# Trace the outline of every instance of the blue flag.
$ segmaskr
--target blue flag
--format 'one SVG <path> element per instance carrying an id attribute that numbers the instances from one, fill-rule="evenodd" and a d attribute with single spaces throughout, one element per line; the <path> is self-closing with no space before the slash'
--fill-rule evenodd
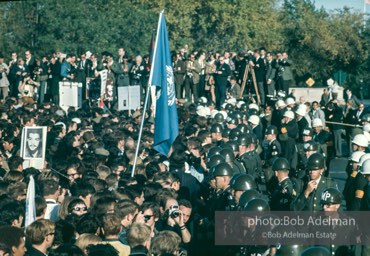
<path id="1" fill-rule="evenodd" d="M 162 10 L 159 19 L 156 42 L 154 50 L 151 73 L 150 72 L 149 84 L 156 87 L 156 111 L 155 120 L 154 143 L 154 149 L 162 154 L 167 156 L 174 141 L 178 134 L 178 120 L 176 104 L 174 80 L 172 64 L 165 19 Z"/>

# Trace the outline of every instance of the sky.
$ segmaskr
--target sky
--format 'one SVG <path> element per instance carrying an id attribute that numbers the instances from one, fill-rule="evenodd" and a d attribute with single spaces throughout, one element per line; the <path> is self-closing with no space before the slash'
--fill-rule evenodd
<path id="1" fill-rule="evenodd" d="M 333 10 L 338 8 L 342 8 L 345 6 L 351 7 L 355 9 L 357 11 L 363 11 L 364 9 L 364 0 L 314 0 L 316 7 L 319 8 L 323 7 L 328 10 Z M 369 15 L 370 13 L 370 5 L 367 5 L 366 7 L 366 11 Z"/>

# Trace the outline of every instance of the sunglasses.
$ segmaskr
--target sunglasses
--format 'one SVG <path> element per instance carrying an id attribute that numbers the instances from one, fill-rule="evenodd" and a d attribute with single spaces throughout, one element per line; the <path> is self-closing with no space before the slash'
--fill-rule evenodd
<path id="1" fill-rule="evenodd" d="M 145 222 L 149 221 L 154 215 L 144 215 L 144 218 Z"/>
<path id="2" fill-rule="evenodd" d="M 73 211 L 87 211 L 87 207 L 75 207 L 74 206 Z"/>

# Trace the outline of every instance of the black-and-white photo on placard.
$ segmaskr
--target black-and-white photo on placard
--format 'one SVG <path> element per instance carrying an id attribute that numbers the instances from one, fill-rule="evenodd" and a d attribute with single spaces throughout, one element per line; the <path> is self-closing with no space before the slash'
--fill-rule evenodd
<path id="1" fill-rule="evenodd" d="M 25 159 L 45 159 L 46 141 L 47 131 L 47 127 L 24 127 L 23 129 L 21 147 L 21 156 Z"/>

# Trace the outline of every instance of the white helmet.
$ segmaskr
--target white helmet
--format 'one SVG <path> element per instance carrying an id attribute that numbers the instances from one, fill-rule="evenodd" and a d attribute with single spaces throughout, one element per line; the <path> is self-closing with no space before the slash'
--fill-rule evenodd
<path id="1" fill-rule="evenodd" d="M 360 170 L 362 174 L 370 174 L 370 159 L 368 159 L 365 161 L 364 162 Z"/>
<path id="2" fill-rule="evenodd" d="M 286 101 L 286 105 L 296 104 L 294 103 L 296 103 L 294 99 L 292 98 L 287 98 Z"/>
<path id="3" fill-rule="evenodd" d="M 306 110 L 303 108 L 299 107 L 296 111 L 295 113 L 300 116 L 303 116 L 303 118 L 306 114 Z"/>
<path id="4" fill-rule="evenodd" d="M 219 113 L 219 111 L 215 109 L 211 111 L 211 115 L 210 113 L 212 120 L 214 118 L 217 113 Z"/>
<path id="5" fill-rule="evenodd" d="M 362 165 L 366 160 L 370 159 L 370 154 L 368 153 L 365 154 L 360 157 L 359 163 L 358 161 L 358 166 L 362 166 Z"/>
<path id="6" fill-rule="evenodd" d="M 248 122 L 249 122 L 255 125 L 258 125 L 260 121 L 258 116 L 256 115 L 251 115 L 248 120 Z"/>
<path id="7" fill-rule="evenodd" d="M 196 112 L 198 116 L 207 117 L 207 111 L 204 107 L 202 107 L 198 109 L 197 110 Z"/>
<path id="8" fill-rule="evenodd" d="M 286 110 L 283 116 L 286 117 L 291 118 L 289 119 L 294 119 L 295 116 L 294 115 L 293 111 L 288 110 L 287 112 Z"/>
<path id="9" fill-rule="evenodd" d="M 276 104 L 278 108 L 283 107 L 287 106 L 286 105 L 284 101 L 282 100 L 278 100 Z"/>
<path id="10" fill-rule="evenodd" d="M 357 152 L 353 152 L 349 159 L 350 160 L 356 163 L 359 163 L 360 159 L 364 154 L 365 156 L 365 152 L 361 151 L 355 151 Z"/>
<path id="11" fill-rule="evenodd" d="M 315 128 L 316 127 L 323 126 L 322 120 L 318 118 L 314 118 L 316 119 L 313 119 L 312 123 L 312 127 Z"/>
<path id="12" fill-rule="evenodd" d="M 206 115 L 209 116 L 211 115 L 211 111 L 209 107 L 204 107 L 205 111 L 206 111 Z"/>
<path id="13" fill-rule="evenodd" d="M 259 111 L 259 108 L 257 104 L 253 103 L 251 103 L 250 105 L 249 103 L 249 107 L 248 105 L 249 109 L 254 109 L 258 111 Z"/>
<path id="14" fill-rule="evenodd" d="M 368 143 L 369 144 L 368 140 L 364 134 L 357 134 L 352 141 L 352 143 L 362 147 L 368 147 Z"/>
<path id="15" fill-rule="evenodd" d="M 368 123 L 364 125 L 363 130 L 364 132 L 368 132 L 369 134 L 370 130 L 370 123 Z"/>
<path id="16" fill-rule="evenodd" d="M 245 105 L 245 102 L 243 101 L 238 101 L 236 105 L 239 109 L 244 103 Z"/>

